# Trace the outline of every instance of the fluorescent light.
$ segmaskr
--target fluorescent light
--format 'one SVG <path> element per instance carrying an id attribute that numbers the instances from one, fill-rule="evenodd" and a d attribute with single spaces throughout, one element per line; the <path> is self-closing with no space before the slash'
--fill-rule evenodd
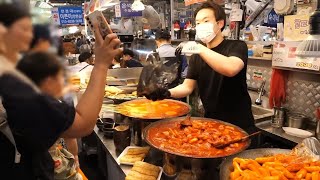
<path id="1" fill-rule="evenodd" d="M 112 1 L 104 4 L 100 7 L 100 11 L 103 11 L 110 8 L 111 7 L 112 7 L 120 3 L 119 1 Z"/>
<path id="2" fill-rule="evenodd" d="M 68 28 L 70 34 L 71 33 L 72 34 L 77 32 L 78 30 L 79 32 L 79 28 L 76 26 L 72 26 Z"/>
<path id="3" fill-rule="evenodd" d="M 49 4 L 45 2 L 39 1 L 38 0 L 35 4 L 35 7 L 38 7 L 44 9 L 52 9 L 50 8 L 54 7 Z"/>
<path id="4" fill-rule="evenodd" d="M 135 11 L 143 11 L 145 8 L 144 4 L 139 0 L 135 0 L 131 7 L 132 10 Z"/>

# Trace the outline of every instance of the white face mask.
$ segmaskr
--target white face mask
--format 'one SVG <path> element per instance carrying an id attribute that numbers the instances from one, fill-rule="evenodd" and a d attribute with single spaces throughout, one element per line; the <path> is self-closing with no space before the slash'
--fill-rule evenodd
<path id="1" fill-rule="evenodd" d="M 216 35 L 216 32 L 215 34 L 214 29 L 215 25 L 212 23 L 205 23 L 197 25 L 196 26 L 196 36 L 204 43 L 208 43 L 212 41 Z"/>

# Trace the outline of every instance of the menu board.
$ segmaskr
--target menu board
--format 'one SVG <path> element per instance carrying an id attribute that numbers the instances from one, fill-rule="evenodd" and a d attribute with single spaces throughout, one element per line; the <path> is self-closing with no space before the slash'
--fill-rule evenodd
<path id="1" fill-rule="evenodd" d="M 310 15 L 289 15 L 284 17 L 284 41 L 300 41 L 306 39 L 309 34 L 309 23 L 308 23 Z"/>

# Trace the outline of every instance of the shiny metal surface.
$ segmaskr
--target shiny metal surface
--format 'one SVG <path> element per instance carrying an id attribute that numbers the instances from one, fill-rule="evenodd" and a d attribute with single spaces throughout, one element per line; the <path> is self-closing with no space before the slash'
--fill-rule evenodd
<path id="1" fill-rule="evenodd" d="M 144 64 L 146 60 L 146 55 L 151 52 L 154 51 L 157 47 L 156 43 L 154 39 L 143 39 L 135 38 L 131 44 L 132 49 L 137 56 L 139 61 Z"/>
<path id="2" fill-rule="evenodd" d="M 286 149 L 268 148 L 260 148 L 262 149 L 257 149 L 247 150 L 242 152 L 238 154 L 233 155 L 226 158 L 220 166 L 220 180 L 229 180 L 229 178 L 231 171 L 233 167 L 232 162 L 235 157 L 245 158 L 249 158 L 253 159 L 258 157 L 271 156 L 276 154 L 287 153 L 288 153 L 292 150 Z"/>
<path id="3" fill-rule="evenodd" d="M 274 114 L 271 120 L 271 126 L 277 128 L 281 128 L 284 124 L 286 116 L 286 109 L 283 107 L 275 107 L 273 108 L 274 110 Z"/>
<path id="4" fill-rule="evenodd" d="M 301 138 L 293 136 L 286 134 L 282 128 L 275 128 L 271 126 L 271 120 L 266 120 L 268 121 L 259 122 L 255 124 L 258 129 L 265 131 L 272 134 L 280 137 L 295 143 L 300 143 L 305 138 Z"/>
<path id="5" fill-rule="evenodd" d="M 317 127 L 316 125 L 315 135 L 318 140 L 320 140 L 320 121 L 317 121 Z"/>
<path id="6" fill-rule="evenodd" d="M 261 105 L 262 103 L 262 98 L 261 98 L 264 94 L 265 90 L 264 89 L 266 82 L 266 80 L 262 80 L 264 81 L 262 82 L 260 88 L 258 89 L 258 93 L 259 95 L 255 102 L 256 105 Z"/>
<path id="7" fill-rule="evenodd" d="M 308 119 L 304 114 L 298 113 L 293 113 L 288 115 L 287 126 L 289 127 L 302 129 L 304 124 Z"/>
<path id="8" fill-rule="evenodd" d="M 198 159 L 212 159 L 217 158 L 224 157 L 224 155 L 216 156 L 199 157 L 190 155 L 183 154 L 179 152 L 173 152 L 166 149 L 161 148 L 153 144 L 150 140 L 148 135 L 151 128 L 158 127 L 164 124 L 171 122 L 180 122 L 186 119 L 186 117 L 182 117 L 178 118 L 175 118 L 158 121 L 151 124 L 144 128 L 143 133 L 143 137 L 146 143 L 158 150 L 171 154 L 177 155 L 177 156 L 193 158 Z M 237 129 L 242 132 L 246 136 L 249 134 L 240 128 L 232 124 L 218 120 L 206 118 L 196 117 L 191 117 L 191 120 L 196 119 L 196 120 L 209 121 L 215 121 L 221 123 L 225 125 L 231 126 Z M 247 140 L 249 141 L 246 141 L 246 145 L 241 149 L 237 152 L 232 153 L 234 154 L 240 152 L 244 150 L 250 146 L 251 140 Z"/>
<path id="9" fill-rule="evenodd" d="M 143 68 L 141 67 L 136 67 L 134 68 L 125 68 L 113 69 L 109 69 L 107 75 L 107 76 L 111 76 L 116 78 L 119 79 L 139 79 L 141 73 Z"/>
<path id="10" fill-rule="evenodd" d="M 254 105 L 253 104 L 251 109 L 255 120 L 255 122 L 259 122 L 267 120 L 270 120 L 273 115 L 273 111 L 271 109 L 267 109 L 260 106 Z"/>

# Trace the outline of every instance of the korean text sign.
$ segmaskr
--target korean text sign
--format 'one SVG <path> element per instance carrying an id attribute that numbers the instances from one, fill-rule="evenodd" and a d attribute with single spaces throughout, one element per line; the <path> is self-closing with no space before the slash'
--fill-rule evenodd
<path id="1" fill-rule="evenodd" d="M 284 40 L 287 41 L 300 41 L 306 39 L 309 33 L 309 15 L 290 15 L 284 17 Z"/>
<path id="2" fill-rule="evenodd" d="M 83 10 L 82 7 L 60 7 L 58 8 L 60 23 L 62 25 L 69 25 L 80 24 L 84 24 Z"/>
<path id="3" fill-rule="evenodd" d="M 120 5 L 120 9 L 121 17 L 133 17 L 142 16 L 142 11 L 133 11 L 131 8 L 132 3 L 128 2 L 121 2 Z"/>

